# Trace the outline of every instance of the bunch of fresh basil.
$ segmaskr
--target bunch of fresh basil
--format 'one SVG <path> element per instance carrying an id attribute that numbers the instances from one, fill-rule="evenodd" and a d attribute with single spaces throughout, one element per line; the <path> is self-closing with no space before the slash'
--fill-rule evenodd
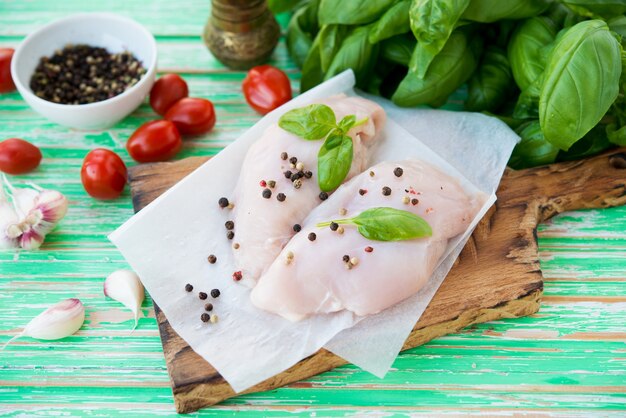
<path id="1" fill-rule="evenodd" d="M 399 106 L 442 106 L 457 89 L 467 83 L 466 110 L 489 112 L 510 124 L 523 137 L 511 160 L 512 167 L 521 168 L 591 155 L 616 145 L 626 145 L 626 55 L 623 49 L 626 42 L 626 0 L 301 0 L 268 0 L 274 12 L 294 11 L 287 30 L 287 47 L 296 64 L 302 68 L 301 90 L 305 91 L 348 68 L 354 69 L 358 88 L 392 99 Z"/>

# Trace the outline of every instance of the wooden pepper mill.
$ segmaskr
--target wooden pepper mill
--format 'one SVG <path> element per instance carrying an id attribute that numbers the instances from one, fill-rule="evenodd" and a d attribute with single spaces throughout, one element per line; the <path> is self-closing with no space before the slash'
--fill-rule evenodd
<path id="1" fill-rule="evenodd" d="M 212 0 L 212 11 L 204 30 L 203 37 L 205 43 L 209 49 L 218 60 L 227 66 L 234 69 L 245 70 L 267 61 L 272 53 L 278 41 L 280 34 L 280 29 L 274 17 L 267 7 L 266 0 Z"/>

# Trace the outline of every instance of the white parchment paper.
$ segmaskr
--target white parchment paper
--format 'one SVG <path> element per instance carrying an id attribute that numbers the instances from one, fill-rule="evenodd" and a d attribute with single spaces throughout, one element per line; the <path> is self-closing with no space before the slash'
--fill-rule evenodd
<path id="1" fill-rule="evenodd" d="M 347 312 L 318 316 L 295 323 L 257 309 L 249 301 L 249 289 L 231 279 L 235 267 L 232 257 L 231 242 L 225 239 L 224 223 L 230 214 L 217 206 L 218 197 L 232 195 L 246 151 L 269 124 L 276 122 L 285 111 L 302 106 L 316 99 L 343 92 L 353 94 L 354 76 L 349 70 L 307 92 L 266 116 L 237 140 L 134 216 L 109 236 L 141 279 L 146 288 L 167 317 L 174 330 L 198 353 L 213 365 L 238 393 L 284 370 L 324 346 L 349 361 L 379 376 L 387 371 L 405 339 L 454 262 L 472 229 L 449 244 L 447 254 L 424 290 L 400 304 L 379 314 L 361 319 Z M 440 111 L 399 109 L 377 98 L 386 109 L 390 118 L 381 143 L 372 159 L 372 163 L 411 157 L 423 158 L 458 177 L 467 189 L 479 189 L 490 197 L 474 221 L 472 228 L 495 200 L 494 192 L 517 137 L 502 122 L 480 115 Z M 216 324 L 205 324 L 200 321 L 204 303 L 197 296 L 198 291 L 210 292 L 214 288 L 220 289 L 222 295 L 214 300 L 208 296 L 220 321 Z M 215 254 L 219 261 L 212 266 L 205 260 L 209 254 Z M 183 291 L 186 283 L 194 285 L 194 292 Z"/>

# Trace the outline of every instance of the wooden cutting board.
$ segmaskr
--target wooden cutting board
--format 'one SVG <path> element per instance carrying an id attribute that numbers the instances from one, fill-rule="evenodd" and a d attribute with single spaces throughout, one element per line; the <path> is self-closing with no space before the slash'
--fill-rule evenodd
<path id="1" fill-rule="evenodd" d="M 538 259 L 536 227 L 540 223 L 561 212 L 585 208 L 602 208 L 626 204 L 626 148 L 589 159 L 518 171 L 506 171 L 497 193 L 498 201 L 480 222 L 456 263 L 404 344 L 403 350 L 421 345 L 439 336 L 456 332 L 469 325 L 505 318 L 521 317 L 535 313 L 539 309 L 543 286 L 543 280 Z M 155 305 L 156 313 L 177 411 L 187 413 L 222 401 L 236 395 L 217 371 L 198 355 L 176 334 L 159 308 Z M 132 167 L 129 174 L 134 207 L 137 212 L 208 159 L 195 157 L 171 163 L 146 164 Z M 345 363 L 343 359 L 323 349 L 289 369 L 251 388 L 246 392 L 257 392 L 273 389 L 326 371 Z"/>

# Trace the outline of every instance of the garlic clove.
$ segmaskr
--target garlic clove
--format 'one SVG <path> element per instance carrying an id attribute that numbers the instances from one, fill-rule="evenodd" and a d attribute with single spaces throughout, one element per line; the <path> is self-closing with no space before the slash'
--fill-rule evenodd
<path id="1" fill-rule="evenodd" d="M 85 315 L 84 307 L 80 300 L 75 298 L 71 298 L 62 301 L 50 307 L 30 321 L 21 333 L 17 335 L 7 342 L 2 348 L 3 349 L 11 342 L 18 338 L 25 335 L 36 339 L 47 340 L 55 340 L 67 337 L 73 334 L 80 329 L 84 321 Z"/>
<path id="2" fill-rule="evenodd" d="M 145 297 L 143 285 L 136 273 L 130 270 L 117 270 L 109 275 L 104 282 L 104 292 L 105 296 L 109 297 L 121 303 L 133 312 L 135 320 L 135 324 L 133 330 L 137 327 L 141 305 Z"/>
<path id="3" fill-rule="evenodd" d="M 26 231 L 22 232 L 22 234 L 17 238 L 19 243 L 20 247 L 26 250 L 31 250 L 38 249 L 43 243 L 45 235 L 38 233 L 36 229 L 32 227 L 27 227 Z"/>
<path id="4" fill-rule="evenodd" d="M 35 208 L 39 209 L 41 213 L 40 217 L 43 221 L 55 224 L 59 222 L 65 215 L 68 209 L 68 202 L 66 197 L 61 193 L 55 190 L 43 190 L 38 196 L 35 202 Z"/>

